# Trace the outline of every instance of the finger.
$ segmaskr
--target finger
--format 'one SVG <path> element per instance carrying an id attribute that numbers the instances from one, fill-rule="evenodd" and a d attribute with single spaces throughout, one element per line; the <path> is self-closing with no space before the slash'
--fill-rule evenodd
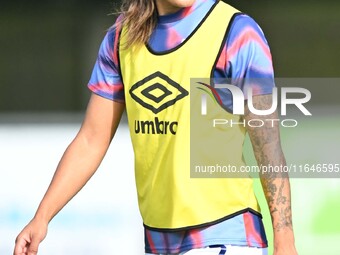
<path id="1" fill-rule="evenodd" d="M 25 238 L 21 237 L 18 237 L 16 240 L 15 245 L 14 252 L 13 254 L 15 255 L 24 254 L 26 246 L 28 243 Z"/>
<path id="2" fill-rule="evenodd" d="M 33 237 L 31 242 L 28 248 L 28 250 L 27 254 L 30 255 L 36 255 L 38 252 L 38 247 L 40 243 L 40 241 L 36 238 Z"/>

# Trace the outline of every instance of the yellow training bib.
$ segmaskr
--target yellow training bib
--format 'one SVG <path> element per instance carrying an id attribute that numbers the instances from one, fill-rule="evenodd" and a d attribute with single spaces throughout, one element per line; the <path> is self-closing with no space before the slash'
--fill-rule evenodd
<path id="1" fill-rule="evenodd" d="M 159 54 L 152 52 L 146 45 L 134 45 L 126 47 L 126 31 L 123 27 L 120 39 L 119 59 L 124 88 L 129 127 L 135 155 L 135 172 L 139 206 L 145 226 L 151 228 L 159 230 L 177 230 L 185 228 L 201 226 L 223 220 L 250 209 L 259 211 L 258 205 L 252 189 L 252 180 L 248 178 L 190 178 L 190 100 L 192 96 L 190 92 L 190 78 L 210 78 L 216 60 L 219 56 L 221 47 L 225 42 L 227 28 L 234 14 L 239 11 L 221 1 L 216 3 L 192 34 L 175 49 Z M 219 146 L 227 152 L 226 160 L 230 163 L 237 166 L 244 165 L 242 154 L 242 149 L 245 133 L 244 127 L 235 129 L 223 130 L 216 134 L 223 136 L 221 144 L 211 146 Z M 209 144 L 209 134 L 204 134 L 204 128 L 197 127 L 198 132 L 202 132 L 202 141 Z M 202 157 L 208 158 L 209 147 L 202 151 Z M 229 117 L 239 121 L 239 117 L 229 114 Z M 226 112 L 217 110 L 217 114 L 226 114 Z"/>

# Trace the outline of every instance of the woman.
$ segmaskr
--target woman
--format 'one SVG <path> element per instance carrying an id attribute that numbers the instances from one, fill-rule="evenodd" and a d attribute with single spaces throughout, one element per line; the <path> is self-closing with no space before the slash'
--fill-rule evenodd
<path id="1" fill-rule="evenodd" d="M 190 78 L 226 78 L 244 91 L 250 87 L 253 92 L 253 103 L 256 109 L 266 109 L 271 107 L 271 95 L 274 84 L 270 51 L 262 31 L 254 20 L 226 4 L 215 0 L 124 0 L 122 6 L 123 12 L 104 39 L 88 86 L 92 92 L 83 124 L 77 136 L 67 149 L 60 162 L 50 185 L 33 219 L 17 237 L 14 254 L 37 254 L 39 244 L 46 236 L 48 223 L 85 184 L 95 172 L 104 156 L 114 135 L 124 109 L 127 110 L 136 163 L 136 179 L 140 209 L 145 226 L 145 253 L 152 254 L 267 254 L 267 242 L 259 209 L 248 179 L 237 180 L 233 178 L 205 179 L 192 179 L 188 174 L 190 166 L 190 134 Z M 296 255 L 290 208 L 290 191 L 288 178 L 275 178 L 269 175 L 262 175 L 261 180 L 271 213 L 274 231 L 274 255 Z M 285 161 L 280 144 L 278 127 L 261 129 L 248 126 L 238 129 L 236 146 L 227 142 L 218 145 L 233 153 L 228 164 L 243 165 L 241 145 L 247 130 L 251 138 L 255 155 L 259 164 L 284 165 Z M 212 90 L 217 94 L 223 109 L 232 112 L 233 100 L 227 90 Z M 254 116 L 247 108 L 243 119 L 277 118 L 276 113 L 269 116 Z M 267 81 L 262 83 L 245 82 L 253 77 Z M 235 132 L 226 131 L 226 135 L 235 138 Z"/>

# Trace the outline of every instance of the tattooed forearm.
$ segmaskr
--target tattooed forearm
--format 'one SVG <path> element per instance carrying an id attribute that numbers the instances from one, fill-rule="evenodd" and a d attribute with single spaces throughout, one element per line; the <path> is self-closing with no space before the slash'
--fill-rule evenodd
<path id="1" fill-rule="evenodd" d="M 273 223 L 273 227 L 275 231 L 279 231 L 285 228 L 292 228 L 292 218 L 290 200 L 289 182 L 288 179 L 280 177 L 278 178 L 268 178 L 264 175 L 261 180 L 264 190 L 265 195 L 267 199 Z"/>
<path id="2" fill-rule="evenodd" d="M 276 232 L 286 228 L 292 228 L 291 202 L 290 199 L 290 186 L 288 176 L 288 174 L 283 172 L 268 172 L 259 174 L 271 215 L 274 229 Z M 286 163 L 281 147 L 278 122 L 276 121 L 273 126 L 272 123 L 260 127 L 248 127 L 247 129 L 253 146 L 254 154 L 259 165 L 266 166 L 284 166 Z M 253 104 L 256 109 L 261 110 L 267 109 L 271 107 L 271 95 L 264 95 L 262 96 L 255 96 L 253 99 Z M 245 116 L 246 121 L 257 119 L 279 119 L 276 112 L 270 115 L 264 116 L 253 115 L 247 108 Z"/>

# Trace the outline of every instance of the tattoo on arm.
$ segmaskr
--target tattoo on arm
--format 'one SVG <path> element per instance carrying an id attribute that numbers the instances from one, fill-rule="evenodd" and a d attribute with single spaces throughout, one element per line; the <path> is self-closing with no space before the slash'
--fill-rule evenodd
<path id="1" fill-rule="evenodd" d="M 257 119 L 261 120 L 262 119 L 265 124 L 261 127 L 247 127 L 248 132 L 253 146 L 254 154 L 259 165 L 277 167 L 285 166 L 286 162 L 282 151 L 281 146 L 278 121 L 273 121 L 269 122 L 264 120 L 278 119 L 278 115 L 276 112 L 266 116 L 260 116 L 252 114 L 247 107 L 245 117 L 246 121 Z M 290 197 L 290 186 L 288 176 L 288 174 L 283 172 L 269 172 L 260 173 L 261 181 L 272 218 L 274 231 L 279 231 L 285 228 L 292 228 L 291 204 Z M 253 97 L 253 104 L 255 109 L 262 110 L 270 108 L 272 104 L 272 95 L 262 95 Z"/>

